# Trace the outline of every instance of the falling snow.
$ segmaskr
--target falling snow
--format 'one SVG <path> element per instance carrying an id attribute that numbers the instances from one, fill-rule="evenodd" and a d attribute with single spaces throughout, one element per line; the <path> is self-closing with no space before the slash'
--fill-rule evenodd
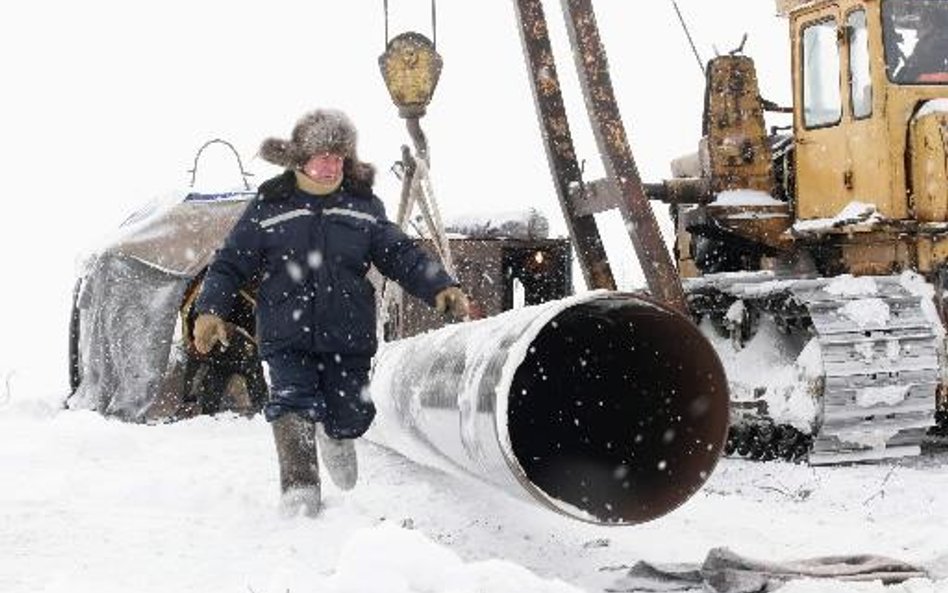
<path id="1" fill-rule="evenodd" d="M 360 154 L 379 164 L 380 196 L 398 196 L 398 180 L 385 172 L 405 134 L 377 79 L 378 45 L 358 43 L 352 26 L 322 27 L 318 36 L 308 35 L 312 6 L 293 6 L 293 20 L 274 9 L 229 12 L 225 27 L 219 9 L 173 3 L 148 14 L 148 27 L 129 27 L 121 10 L 114 20 L 97 19 L 96 5 L 60 3 L 50 20 L 48 3 L 19 4 L 15 27 L 2 36 L 11 57 L 4 72 L 9 208 L 10 227 L 3 233 L 6 275 L 20 288 L 6 291 L 7 335 L 0 361 L 0 497 L 0 592 L 194 591 L 424 593 L 496 592 L 557 593 L 612 590 L 635 561 L 700 562 L 711 548 L 724 545 L 754 557 L 783 561 L 828 554 L 881 553 L 909 561 L 930 570 L 931 578 L 889 587 L 872 583 L 792 582 L 781 593 L 923 593 L 948 591 L 948 520 L 944 511 L 948 480 L 943 457 L 931 456 L 904 462 L 827 468 L 722 460 L 706 486 L 688 504 L 654 523 L 623 529 L 584 524 L 526 503 L 449 466 L 414 461 L 369 438 L 357 442 L 363 474 L 356 490 L 343 494 L 326 481 L 326 510 L 319 519 L 279 516 L 276 462 L 268 425 L 262 420 L 226 416 L 155 426 L 127 425 L 87 412 L 62 412 L 68 303 L 79 246 L 100 241 L 144 191 L 187 182 L 185 171 L 208 130 L 224 130 L 245 154 L 252 154 L 265 134 L 283 134 L 303 103 L 333 103 L 351 108 L 362 130 Z M 441 13 L 446 75 L 425 124 L 433 142 L 435 170 L 449 207 L 541 204 L 556 232 L 564 232 L 535 125 L 516 34 L 511 34 L 509 5 L 450 3 Z M 601 2 L 603 31 L 623 47 L 610 56 L 633 138 L 645 177 L 660 177 L 670 156 L 694 148 L 693 130 L 699 129 L 702 77 L 686 75 L 693 56 L 684 44 L 657 45 L 655 32 L 669 26 L 667 5 Z M 721 18 L 705 2 L 679 3 L 697 14 L 699 50 L 709 57 L 713 44 L 725 52 L 749 31 L 749 48 L 768 55 L 759 71 L 765 95 L 784 95 L 789 52 L 766 42 L 786 34 L 768 2 L 738 2 Z M 726 363 L 769 381 L 766 397 L 772 410 L 801 421 L 814 412 L 780 408 L 803 399 L 783 396 L 806 384 L 819 353 L 812 343 L 768 359 L 754 342 Z M 274 59 L 274 54 L 314 55 L 345 46 L 338 59 L 321 61 L 321 79 L 347 81 L 298 92 L 233 92 L 247 72 L 283 81 L 299 74 L 299 60 Z M 168 42 L 168 31 L 256 40 L 255 50 L 240 55 L 240 76 L 222 60 L 212 68 L 193 44 Z M 835 217 L 798 224 L 794 232 L 816 232 L 843 225 L 870 225 L 881 219 L 870 205 L 852 204 Z M 183 277 L 205 265 L 213 247 L 170 253 L 151 263 Z M 51 210 L 36 206 L 36 179 L 65 179 L 70 193 Z M 486 62 L 492 66 L 492 92 L 471 92 L 463 83 Z M 314 251 L 286 268 L 295 281 L 323 264 L 323 254 Z M 597 176 L 594 142 L 576 128 L 578 154 L 590 160 L 586 178 Z M 335 3 L 325 21 L 367 17 L 357 3 Z M 639 286 L 642 281 L 630 257 L 615 266 L 623 286 Z M 643 92 L 642 81 L 675 73 L 674 92 Z M 166 213 L 159 199 L 128 224 L 150 223 Z M 865 403 L 892 400 L 900 393 L 862 392 Z M 948 111 L 944 99 L 926 104 L 919 114 Z M 229 185 L 240 179 L 228 160 L 222 177 Z M 629 478 L 630 465 L 614 469 L 616 480 Z M 662 60 L 639 60 L 648 51 L 661 51 Z M 504 113 L 498 120 L 457 114 Z M 291 46 L 301 38 L 312 46 L 301 53 Z M 260 180 L 272 172 L 254 158 Z M 870 320 L 882 309 L 852 313 Z M 629 240 L 622 229 L 603 238 Z M 719 200 L 747 201 L 748 196 L 721 196 Z M 903 283 L 930 290 L 910 276 Z M 191 190 L 175 191 L 175 203 Z"/>

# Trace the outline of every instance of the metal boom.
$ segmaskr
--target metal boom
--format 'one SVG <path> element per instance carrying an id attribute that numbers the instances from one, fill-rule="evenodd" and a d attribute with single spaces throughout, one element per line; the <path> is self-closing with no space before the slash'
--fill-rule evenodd
<path id="1" fill-rule="evenodd" d="M 607 60 L 590 0 L 561 0 L 575 62 L 583 91 L 586 109 L 607 174 L 607 179 L 587 186 L 583 182 L 574 149 L 543 10 L 540 0 L 515 0 L 520 29 L 537 111 L 549 161 L 556 183 L 559 199 L 588 284 L 595 288 L 614 288 L 615 284 L 593 215 L 599 212 L 618 208 L 624 220 L 650 291 L 655 297 L 682 312 L 688 312 L 679 278 L 660 233 L 642 184 L 621 118 L 611 82 Z"/>

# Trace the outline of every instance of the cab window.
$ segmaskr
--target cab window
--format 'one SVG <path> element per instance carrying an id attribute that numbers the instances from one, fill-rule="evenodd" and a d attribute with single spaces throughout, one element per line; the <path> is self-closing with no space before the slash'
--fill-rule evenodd
<path id="1" fill-rule="evenodd" d="M 870 58 L 866 14 L 864 10 L 858 10 L 849 14 L 847 18 L 847 32 L 849 44 L 850 90 L 851 104 L 853 117 L 859 119 L 871 116 L 872 112 L 872 83 L 870 73 Z"/>
<path id="2" fill-rule="evenodd" d="M 834 18 L 806 25 L 803 29 L 802 34 L 803 115 L 805 128 L 813 128 L 834 125 L 840 121 L 842 113 L 842 101 L 840 89 L 840 60 L 837 41 L 837 24 Z"/>
<path id="3" fill-rule="evenodd" d="M 946 0 L 884 0 L 882 5 L 883 31 L 887 74 L 890 80 L 898 84 L 915 84 L 938 85 L 948 84 L 948 8 Z"/>

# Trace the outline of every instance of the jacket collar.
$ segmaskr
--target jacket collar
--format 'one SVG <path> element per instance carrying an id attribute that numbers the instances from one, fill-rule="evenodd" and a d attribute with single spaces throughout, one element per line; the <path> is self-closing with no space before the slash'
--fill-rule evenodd
<path id="1" fill-rule="evenodd" d="M 258 194 L 261 200 L 269 201 L 289 199 L 297 192 L 295 174 L 292 169 L 287 169 L 283 173 L 268 180 L 259 186 L 258 190 Z M 346 178 L 336 193 L 342 192 L 352 196 L 367 197 L 372 197 L 372 192 L 361 184 L 353 184 Z"/>
<path id="2" fill-rule="evenodd" d="M 292 169 L 287 169 L 281 174 L 266 181 L 258 187 L 258 193 L 261 199 L 266 201 L 288 199 L 295 193 L 295 175 Z"/>

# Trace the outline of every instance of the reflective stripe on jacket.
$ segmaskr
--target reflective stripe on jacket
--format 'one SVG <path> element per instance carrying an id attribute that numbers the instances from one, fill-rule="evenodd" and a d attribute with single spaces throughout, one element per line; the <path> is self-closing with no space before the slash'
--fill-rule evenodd
<path id="1" fill-rule="evenodd" d="M 365 276 L 371 265 L 415 296 L 432 305 L 437 292 L 456 283 L 437 262 L 386 217 L 381 200 L 370 193 L 357 192 L 347 184 L 328 196 L 312 196 L 297 189 L 292 170 L 264 183 L 211 262 L 195 310 L 227 316 L 239 289 L 254 279 L 259 282 L 257 302 L 257 331 L 263 358 L 288 348 L 315 352 L 371 355 L 377 350 L 375 290 Z"/>

